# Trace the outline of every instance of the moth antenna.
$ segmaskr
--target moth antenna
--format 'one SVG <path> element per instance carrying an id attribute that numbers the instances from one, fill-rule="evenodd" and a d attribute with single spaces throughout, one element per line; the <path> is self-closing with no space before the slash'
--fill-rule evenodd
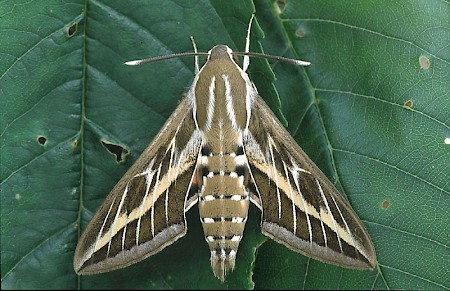
<path id="1" fill-rule="evenodd" d="M 135 66 L 147 63 L 156 62 L 169 59 L 181 57 L 192 56 L 196 57 L 196 67 L 197 73 L 199 69 L 198 64 L 198 56 L 208 56 L 208 53 L 200 52 L 188 52 L 186 53 L 180 53 L 143 59 L 128 61 L 124 63 L 126 65 Z M 249 56 L 253 57 L 264 58 L 277 61 L 280 61 L 296 65 L 304 66 L 308 66 L 311 64 L 310 62 L 294 59 L 287 58 L 279 56 L 267 55 L 267 54 L 252 52 L 232 52 L 233 55 Z"/>
<path id="2" fill-rule="evenodd" d="M 279 56 L 268 55 L 263 53 L 249 52 L 232 52 L 233 55 L 237 55 L 244 56 L 244 58 L 248 56 L 262 58 L 270 59 L 271 60 L 280 61 L 296 65 L 304 66 L 308 66 L 312 63 L 309 62 L 295 59 L 287 58 Z"/>
<path id="3" fill-rule="evenodd" d="M 198 57 L 199 56 L 208 56 L 208 53 L 198 52 L 188 52 L 186 53 L 181 53 L 173 54 L 162 56 L 155 57 L 137 60 L 128 61 L 124 63 L 125 65 L 134 66 L 143 64 L 147 63 L 156 62 L 169 59 L 181 57 L 192 56 Z"/>

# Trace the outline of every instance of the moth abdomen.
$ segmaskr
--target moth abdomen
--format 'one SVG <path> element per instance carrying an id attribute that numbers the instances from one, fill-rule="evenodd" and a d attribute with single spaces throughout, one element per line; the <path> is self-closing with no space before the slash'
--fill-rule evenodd
<path id="1" fill-rule="evenodd" d="M 212 199 L 203 199 L 199 201 L 199 210 L 205 238 L 209 246 L 211 253 L 211 266 L 216 277 L 223 281 L 228 271 L 234 269 L 235 259 L 240 242 L 242 238 L 248 215 L 249 201 L 248 196 L 234 195 L 221 195 L 221 198 L 209 195 L 205 197 L 215 197 Z M 240 199 L 234 199 L 237 197 L 243 197 Z"/>
<path id="2" fill-rule="evenodd" d="M 223 281 L 228 271 L 234 268 L 236 256 L 240 240 L 242 238 L 248 214 L 249 202 L 249 194 L 246 188 L 246 177 L 243 162 L 245 158 L 242 153 L 235 155 L 239 148 L 223 146 L 221 148 L 226 150 L 233 148 L 225 154 L 219 149 L 203 150 L 199 167 L 199 207 L 200 217 L 204 231 L 205 239 L 209 246 L 211 253 L 211 266 L 216 277 Z"/>

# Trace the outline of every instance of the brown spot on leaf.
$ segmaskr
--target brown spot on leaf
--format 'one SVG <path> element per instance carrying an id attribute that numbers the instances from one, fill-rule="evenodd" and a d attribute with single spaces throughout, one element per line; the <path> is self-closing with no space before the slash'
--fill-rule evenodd
<path id="1" fill-rule="evenodd" d="M 296 37 L 301 38 L 303 38 L 305 36 L 305 32 L 302 28 L 298 28 L 295 33 Z"/>
<path id="2" fill-rule="evenodd" d="M 78 144 L 78 140 L 76 139 L 72 141 L 72 148 L 75 149 L 77 148 Z"/>
<path id="3" fill-rule="evenodd" d="M 425 56 L 420 56 L 419 59 L 419 63 L 422 69 L 429 69 L 430 65 L 430 59 Z"/>
<path id="4" fill-rule="evenodd" d="M 382 207 L 383 209 L 387 209 L 390 205 L 390 203 L 386 200 L 385 199 L 382 203 Z"/>
<path id="5" fill-rule="evenodd" d="M 412 100 L 408 100 L 404 103 L 403 107 L 407 109 L 411 109 L 411 108 L 413 104 Z"/>

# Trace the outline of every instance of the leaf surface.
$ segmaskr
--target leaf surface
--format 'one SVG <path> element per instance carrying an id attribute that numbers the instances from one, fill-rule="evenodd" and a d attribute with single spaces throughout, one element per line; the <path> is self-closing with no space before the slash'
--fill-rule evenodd
<path id="1" fill-rule="evenodd" d="M 369 2 L 287 1 L 172 1 L 59 1 L 3 2 L 0 6 L 1 190 L 1 289 L 182 289 L 273 289 L 450 289 L 450 223 L 449 146 L 444 140 L 450 137 L 450 87 L 449 82 L 450 4 L 438 1 Z M 302 147 L 345 196 L 366 225 L 376 247 L 378 266 L 374 271 L 354 271 L 324 264 L 295 253 L 260 234 L 260 211 L 252 206 L 244 237 L 239 249 L 236 268 L 223 285 L 211 274 L 208 245 L 204 240 L 196 206 L 187 214 L 188 234 L 156 255 L 127 268 L 100 275 L 78 277 L 73 270 L 73 254 L 79 235 L 113 186 L 138 157 L 173 111 L 194 77 L 193 58 L 179 58 L 137 67 L 123 66 L 124 61 L 193 50 L 189 36 L 194 36 L 198 49 L 205 52 L 217 44 L 226 44 L 234 50 L 243 51 L 248 20 L 255 7 L 257 23 L 253 25 L 251 50 L 310 61 L 312 65 L 307 68 L 252 59 L 249 73 L 259 92 Z"/>

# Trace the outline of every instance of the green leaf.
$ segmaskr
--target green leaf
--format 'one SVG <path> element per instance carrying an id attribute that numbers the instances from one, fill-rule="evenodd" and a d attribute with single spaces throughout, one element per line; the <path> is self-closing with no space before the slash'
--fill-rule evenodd
<path id="1" fill-rule="evenodd" d="M 290 131 L 303 148 L 328 176 L 334 179 L 366 226 L 374 242 L 378 260 L 378 268 L 372 272 L 348 270 L 324 264 L 279 247 L 275 242 L 265 243 L 258 251 L 254 279 L 256 286 L 262 289 L 448 289 L 450 285 L 450 218 L 448 211 L 450 204 L 450 151 L 445 139 L 450 137 L 449 123 L 450 101 L 450 52 L 447 47 L 450 42 L 450 5 L 437 1 L 401 1 L 352 2 L 346 1 L 287 1 L 280 15 L 275 14 L 280 2 L 257 1 L 256 8 L 258 20 L 264 19 L 262 27 L 267 37 L 262 43 L 263 47 L 288 56 L 305 59 L 313 64 L 306 69 L 306 76 L 299 81 L 294 69 L 276 65 L 274 70 L 277 77 L 277 87 Z M 422 57 L 430 61 L 429 69 L 420 62 Z M 295 92 L 310 92 L 307 99 Z M 410 108 L 406 108 L 408 99 L 412 101 Z"/>
<path id="2" fill-rule="evenodd" d="M 450 289 L 450 182 L 450 152 L 445 140 L 450 137 L 450 85 L 447 79 L 450 74 L 450 4 L 440 1 L 313 1 L 243 1 L 84 1 L 78 0 L 58 2 L 44 1 L 3 1 L 0 8 L 1 192 L 1 289 L 182 289 L 227 289 L 275 289 Z M 72 268 L 73 254 L 79 235 L 110 190 L 137 158 L 173 111 L 193 79 L 194 63 L 192 58 L 182 58 L 136 67 L 123 66 L 124 61 L 192 50 L 190 35 L 194 36 L 198 49 L 205 52 L 217 43 L 227 44 L 234 50 L 243 51 L 248 20 L 256 7 L 256 22 L 252 29 L 252 50 L 311 61 L 312 65 L 305 69 L 282 63 L 271 63 L 272 73 L 265 60 L 252 59 L 249 73 L 260 93 L 302 147 L 336 185 L 362 219 L 372 238 L 377 252 L 378 266 L 374 271 L 354 271 L 324 264 L 296 253 L 264 237 L 259 231 L 260 211 L 252 206 L 244 237 L 239 249 L 236 269 L 223 284 L 213 276 L 209 263 L 209 254 L 195 206 L 188 214 L 188 234 L 156 255 L 127 268 L 99 275 L 77 277 Z"/>

